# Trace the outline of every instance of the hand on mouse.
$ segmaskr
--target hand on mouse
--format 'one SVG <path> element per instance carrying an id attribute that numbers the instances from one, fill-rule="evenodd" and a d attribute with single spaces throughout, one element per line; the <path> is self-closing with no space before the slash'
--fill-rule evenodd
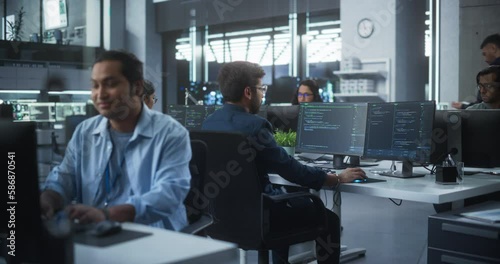
<path id="1" fill-rule="evenodd" d="M 99 222 L 107 219 L 106 218 L 105 213 L 101 210 L 97 208 L 81 204 L 72 204 L 74 205 L 69 205 L 66 209 L 67 212 L 71 220 L 76 219 L 81 223 L 84 224 L 94 222 Z"/>
<path id="2" fill-rule="evenodd" d="M 325 183 L 326 186 L 335 186 L 338 182 L 343 183 L 349 183 L 355 180 L 356 179 L 363 179 L 367 178 L 366 174 L 365 173 L 362 169 L 358 168 L 348 168 L 343 171 L 339 174 L 336 174 L 328 173 L 327 176 Z"/>
<path id="3" fill-rule="evenodd" d="M 357 179 L 363 179 L 367 178 L 366 174 L 363 169 L 357 168 L 347 168 L 338 175 L 341 183 L 348 183 L 352 182 Z"/>

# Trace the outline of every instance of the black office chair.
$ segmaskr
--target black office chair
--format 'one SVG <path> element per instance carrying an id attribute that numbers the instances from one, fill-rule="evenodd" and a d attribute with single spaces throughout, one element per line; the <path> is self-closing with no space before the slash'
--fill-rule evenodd
<path id="1" fill-rule="evenodd" d="M 191 188 L 184 202 L 189 225 L 179 231 L 183 233 L 194 234 L 202 236 L 204 235 L 202 231 L 208 226 L 213 223 L 213 218 L 207 212 L 206 207 L 208 206 L 208 202 L 201 194 L 204 188 L 204 179 L 206 175 L 207 161 L 208 150 L 206 145 L 203 141 L 197 140 L 191 140 L 192 157 L 189 165 L 191 176 Z"/>
<path id="2" fill-rule="evenodd" d="M 191 139 L 201 140 L 208 145 L 208 167 L 202 196 L 209 201 L 209 206 L 205 207 L 214 218 L 214 223 L 205 229 L 206 234 L 213 238 L 235 243 L 244 250 L 258 250 L 259 263 L 269 263 L 269 250 L 315 239 L 326 231 L 327 225 L 325 208 L 321 200 L 316 196 L 309 193 L 296 193 L 271 196 L 264 194 L 254 159 L 255 159 L 256 150 L 252 148 L 249 142 L 243 135 L 235 133 L 196 131 L 191 131 L 190 135 Z M 297 198 L 302 199 L 307 199 L 314 204 L 314 212 L 309 223 L 284 231 L 276 232 L 273 226 L 280 226 L 280 223 L 273 222 L 272 208 L 282 203 L 287 203 Z"/>

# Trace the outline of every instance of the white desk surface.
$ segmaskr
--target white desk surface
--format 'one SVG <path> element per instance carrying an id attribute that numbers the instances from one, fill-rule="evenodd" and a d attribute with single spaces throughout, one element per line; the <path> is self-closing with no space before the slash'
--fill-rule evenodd
<path id="1" fill-rule="evenodd" d="M 384 161 L 377 167 L 369 167 L 363 168 L 367 173 L 367 177 L 386 180 L 386 182 L 362 183 L 356 183 L 342 184 L 340 187 L 341 192 L 347 192 L 386 198 L 390 198 L 438 204 L 460 200 L 497 191 L 500 191 L 500 175 L 479 174 L 471 175 L 465 175 L 463 184 L 456 185 L 443 185 L 435 182 L 435 175 L 428 174 L 424 177 L 414 178 L 397 178 L 377 175 L 370 172 L 372 170 L 387 170 L 392 162 Z M 270 179 L 272 183 L 287 185 L 296 185 L 275 174 L 270 174 Z M 413 171 L 417 172 L 428 173 L 428 171 L 420 167 L 415 167 Z M 497 171 L 489 169 L 465 168 L 468 170 Z M 402 164 L 397 164 L 399 170 Z"/>
<path id="2" fill-rule="evenodd" d="M 76 243 L 74 248 L 75 252 L 74 258 L 76 264 L 93 264 L 104 263 L 108 264 L 115 263 L 119 264 L 134 263 L 148 264 L 169 263 L 239 263 L 239 253 L 236 245 L 229 243 L 171 231 L 132 223 L 123 223 L 122 228 L 130 230 L 154 233 L 151 235 L 106 247 L 96 247 Z"/>

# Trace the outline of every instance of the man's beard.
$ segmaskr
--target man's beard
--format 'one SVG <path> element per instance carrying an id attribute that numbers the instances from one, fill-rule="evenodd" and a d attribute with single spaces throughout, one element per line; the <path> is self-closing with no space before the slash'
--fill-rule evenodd
<path id="1" fill-rule="evenodd" d="M 260 109 L 261 101 L 257 96 L 257 94 L 255 94 L 252 98 L 250 104 L 249 110 L 251 114 L 256 114 L 258 113 Z"/>

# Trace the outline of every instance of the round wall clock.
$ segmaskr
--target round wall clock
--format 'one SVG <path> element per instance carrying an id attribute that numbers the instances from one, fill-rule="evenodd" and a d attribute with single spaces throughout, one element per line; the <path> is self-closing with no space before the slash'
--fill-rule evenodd
<path id="1" fill-rule="evenodd" d="M 369 37 L 373 34 L 374 30 L 374 25 L 373 21 L 367 18 L 365 18 L 361 20 L 360 21 L 358 24 L 357 30 L 360 37 L 364 38 L 368 38 Z"/>

